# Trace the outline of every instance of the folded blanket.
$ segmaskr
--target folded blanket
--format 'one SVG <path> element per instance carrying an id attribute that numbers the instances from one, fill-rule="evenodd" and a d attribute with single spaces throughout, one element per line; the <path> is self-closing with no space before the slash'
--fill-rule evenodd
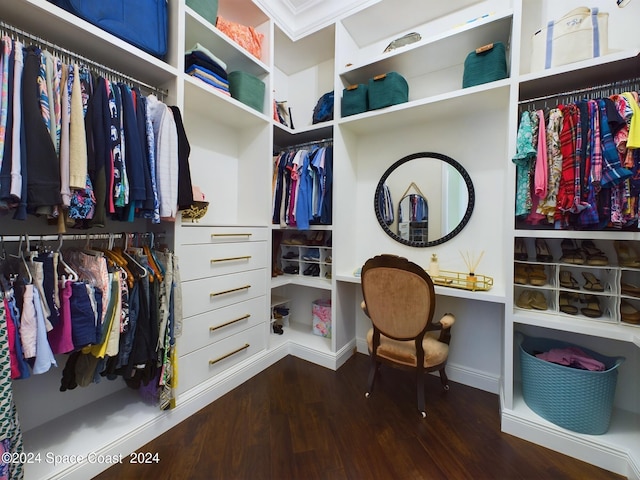
<path id="1" fill-rule="evenodd" d="M 605 371 L 605 365 L 601 362 L 589 356 L 579 348 L 575 347 L 568 347 L 566 348 L 562 348 L 552 349 L 547 352 L 536 354 L 536 357 L 550 362 L 575 368 L 593 371 Z"/>

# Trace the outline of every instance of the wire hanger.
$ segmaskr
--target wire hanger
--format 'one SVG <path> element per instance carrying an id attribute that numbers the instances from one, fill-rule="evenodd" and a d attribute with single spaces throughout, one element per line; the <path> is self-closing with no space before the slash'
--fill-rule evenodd
<path id="1" fill-rule="evenodd" d="M 79 278 L 78 274 L 64 261 L 63 255 L 61 250 L 63 242 L 63 237 L 60 233 L 58 236 L 59 241 L 58 246 L 56 250 L 58 257 L 58 261 L 63 267 L 66 273 L 70 274 L 70 281 L 77 282 Z"/>

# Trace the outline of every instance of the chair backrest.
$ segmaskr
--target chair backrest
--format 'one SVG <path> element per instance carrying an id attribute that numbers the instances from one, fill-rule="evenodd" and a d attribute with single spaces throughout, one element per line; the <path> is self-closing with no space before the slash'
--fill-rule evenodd
<path id="1" fill-rule="evenodd" d="M 402 257 L 387 254 L 383 254 L 369 259 L 364 265 L 361 272 L 361 285 L 368 314 L 373 324 L 383 335 L 400 340 L 409 340 L 424 334 L 433 319 L 435 307 L 435 293 L 433 283 L 430 277 L 422 267 Z"/>

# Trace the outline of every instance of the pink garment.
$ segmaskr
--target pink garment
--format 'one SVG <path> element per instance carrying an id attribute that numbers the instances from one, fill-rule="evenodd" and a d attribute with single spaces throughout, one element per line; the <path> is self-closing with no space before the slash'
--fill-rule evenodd
<path id="1" fill-rule="evenodd" d="M 536 112 L 539 118 L 538 140 L 537 155 L 535 167 L 535 176 L 534 181 L 535 189 L 535 193 L 538 198 L 545 198 L 547 193 L 548 181 L 548 163 L 546 141 L 546 133 L 545 120 L 543 111 L 540 110 Z"/>
<path id="2" fill-rule="evenodd" d="M 15 345 L 16 335 L 16 329 L 14 321 L 11 315 L 11 308 L 7 299 L 5 297 L 4 301 L 8 340 L 9 348 L 10 363 L 11 379 L 21 379 L 21 374 Z"/>
<path id="3" fill-rule="evenodd" d="M 605 365 L 601 362 L 589 356 L 578 347 L 567 347 L 563 348 L 551 349 L 550 351 L 541 353 L 536 355 L 537 358 L 554 363 L 580 369 L 594 371 L 605 371 Z"/>
<path id="4" fill-rule="evenodd" d="M 546 130 L 543 110 L 538 110 L 536 114 L 538 118 L 538 130 L 536 156 L 536 160 L 534 166 L 534 180 L 532 183 L 532 193 L 531 197 L 532 201 L 531 212 L 527 217 L 526 222 L 534 225 L 539 224 L 546 220 L 546 215 L 539 213 L 538 209 L 539 201 L 547 197 L 548 181 L 548 161 L 546 141 Z"/>
<path id="5" fill-rule="evenodd" d="M 36 316 L 36 312 L 34 302 L 34 287 L 31 283 L 25 286 L 19 331 L 21 344 L 23 349 L 23 355 L 25 359 L 35 358 L 36 354 L 37 321 Z"/>
<path id="6" fill-rule="evenodd" d="M 48 340 L 54 354 L 65 354 L 73 351 L 74 347 L 72 339 L 72 325 L 70 300 L 72 292 L 72 280 L 67 280 L 64 285 L 61 285 L 60 308 L 60 321 L 48 334 Z"/>

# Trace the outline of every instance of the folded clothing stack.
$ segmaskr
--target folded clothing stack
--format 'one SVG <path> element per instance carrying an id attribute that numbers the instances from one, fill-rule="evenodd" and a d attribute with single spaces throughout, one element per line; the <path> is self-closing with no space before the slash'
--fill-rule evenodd
<path id="1" fill-rule="evenodd" d="M 185 72 L 190 75 L 201 80 L 217 89 L 222 93 L 230 96 L 228 76 L 226 70 L 226 64 L 198 42 L 192 49 L 185 52 Z"/>

